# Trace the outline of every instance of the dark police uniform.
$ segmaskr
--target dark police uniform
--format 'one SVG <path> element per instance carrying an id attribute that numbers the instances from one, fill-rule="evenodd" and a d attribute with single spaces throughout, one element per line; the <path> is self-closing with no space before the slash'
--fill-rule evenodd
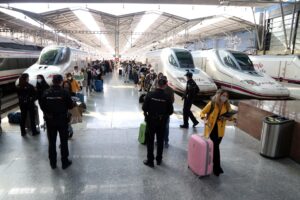
<path id="1" fill-rule="evenodd" d="M 20 123 L 21 135 L 24 136 L 26 135 L 25 125 L 27 116 L 27 113 L 29 113 L 30 120 L 30 124 L 32 129 L 32 133 L 33 135 L 37 135 L 39 133 L 36 128 L 35 117 L 35 105 L 34 103 L 37 97 L 37 94 L 32 84 L 26 83 L 24 86 L 24 87 L 17 86 L 17 92 L 19 101 L 19 105 L 21 112 L 21 121 Z"/>
<path id="2" fill-rule="evenodd" d="M 160 164 L 162 160 L 163 148 L 164 140 L 164 136 L 167 119 L 173 112 L 173 107 L 172 102 L 169 96 L 165 93 L 163 89 L 157 89 L 153 92 L 149 92 L 146 97 L 145 101 L 142 108 L 144 112 L 149 132 L 146 136 L 147 138 L 147 161 L 153 166 L 154 156 L 153 152 L 154 150 L 154 138 L 156 133 L 157 141 L 157 154 L 156 158 L 157 164 Z"/>
<path id="3" fill-rule="evenodd" d="M 183 113 L 184 124 L 180 127 L 185 128 L 187 128 L 189 125 L 188 120 L 191 119 L 194 125 L 194 126 L 198 124 L 199 123 L 195 117 L 194 116 L 190 109 L 196 96 L 199 91 L 199 88 L 193 79 L 189 79 L 187 82 L 186 90 L 184 96 L 183 95 L 184 100 Z M 192 77 L 192 75 L 189 71 L 186 75 Z"/>
<path id="4" fill-rule="evenodd" d="M 50 89 L 46 90 L 42 97 L 41 106 L 44 113 L 44 117 L 46 121 L 48 138 L 49 142 L 49 156 L 50 164 L 52 168 L 56 168 L 57 155 L 56 150 L 56 144 L 57 132 L 59 132 L 60 139 L 61 145 L 61 159 L 63 167 L 69 165 L 70 161 L 68 159 L 69 154 L 68 145 L 68 109 L 73 108 L 74 104 L 69 93 L 62 88 L 61 86 L 57 85 L 53 85 Z"/>

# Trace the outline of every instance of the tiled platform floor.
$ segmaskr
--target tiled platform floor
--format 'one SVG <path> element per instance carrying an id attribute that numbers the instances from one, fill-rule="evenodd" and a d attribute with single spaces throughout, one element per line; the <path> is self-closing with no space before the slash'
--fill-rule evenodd
<path id="1" fill-rule="evenodd" d="M 160 199 L 181 200 L 207 200 L 211 199 L 226 200 L 238 199 L 261 200 L 289 200 L 300 200 L 300 166 L 289 159 L 277 160 L 269 160 L 262 157 L 258 154 L 259 142 L 231 125 L 226 128 L 226 136 L 222 142 L 221 147 L 222 164 L 225 174 L 218 177 L 212 176 L 199 179 L 187 168 L 187 144 L 189 136 L 194 133 L 200 133 L 204 130 L 202 122 L 197 129 L 181 130 L 177 127 L 182 122 L 180 101 L 176 100 L 175 113 L 171 118 L 170 141 L 170 147 L 164 151 L 164 162 L 162 166 L 151 169 L 143 165 L 142 161 L 146 156 L 146 148 L 137 142 L 138 127 L 143 118 L 138 101 L 138 91 L 130 84 L 124 85 L 119 79 L 117 75 L 106 77 L 104 93 L 90 95 L 87 100 L 88 111 L 84 117 L 84 123 L 74 126 L 75 134 L 73 139 L 69 141 L 70 157 L 73 161 L 73 165 L 67 170 L 57 169 L 52 171 L 49 165 L 47 155 L 48 145 L 46 135 L 42 132 L 38 137 L 28 136 L 21 138 L 18 126 L 11 126 L 7 123 L 7 119 L 3 119 L 3 133 L 0 137 L 0 199 L 6 200 L 15 199 L 42 200 L 55 199 L 59 200 L 66 199 L 74 200 L 93 199 L 97 200 L 106 199 L 155 200 Z"/>

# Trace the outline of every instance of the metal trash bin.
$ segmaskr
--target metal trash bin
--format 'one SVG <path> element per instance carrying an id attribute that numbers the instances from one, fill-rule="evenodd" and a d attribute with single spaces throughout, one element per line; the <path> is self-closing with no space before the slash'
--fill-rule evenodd
<path id="1" fill-rule="evenodd" d="M 288 156 L 290 152 L 291 141 L 292 137 L 294 122 L 294 121 L 284 117 L 276 115 L 272 115 L 272 116 L 265 117 L 263 122 L 261 138 L 261 145 L 260 154 L 266 157 L 271 158 L 280 158 Z"/>

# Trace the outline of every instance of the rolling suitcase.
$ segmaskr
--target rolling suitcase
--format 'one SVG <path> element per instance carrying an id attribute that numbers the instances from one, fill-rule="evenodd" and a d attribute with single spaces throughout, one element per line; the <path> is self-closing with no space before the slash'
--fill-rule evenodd
<path id="1" fill-rule="evenodd" d="M 123 73 L 121 72 L 123 71 L 122 68 L 119 68 L 119 74 L 121 77 Z"/>
<path id="2" fill-rule="evenodd" d="M 188 147 L 188 167 L 196 174 L 200 176 L 206 176 L 211 174 L 213 170 L 213 142 L 209 139 L 207 139 L 203 136 L 197 135 L 199 134 L 195 134 L 190 137 Z"/>
<path id="3" fill-rule="evenodd" d="M 98 92 L 102 92 L 103 90 L 103 80 L 96 80 L 95 83 L 95 91 Z"/>
<path id="4" fill-rule="evenodd" d="M 146 122 L 144 122 L 140 124 L 139 133 L 138 142 L 139 140 L 140 144 L 146 144 Z"/>

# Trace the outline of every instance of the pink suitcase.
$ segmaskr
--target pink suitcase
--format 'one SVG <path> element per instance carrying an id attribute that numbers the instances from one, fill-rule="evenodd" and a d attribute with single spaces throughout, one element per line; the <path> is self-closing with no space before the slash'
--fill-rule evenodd
<path id="1" fill-rule="evenodd" d="M 188 147 L 188 165 L 191 170 L 195 173 L 200 176 L 206 176 L 211 174 L 213 170 L 213 142 L 209 139 L 207 139 L 203 136 L 197 135 L 199 134 L 195 134 L 190 137 Z"/>

